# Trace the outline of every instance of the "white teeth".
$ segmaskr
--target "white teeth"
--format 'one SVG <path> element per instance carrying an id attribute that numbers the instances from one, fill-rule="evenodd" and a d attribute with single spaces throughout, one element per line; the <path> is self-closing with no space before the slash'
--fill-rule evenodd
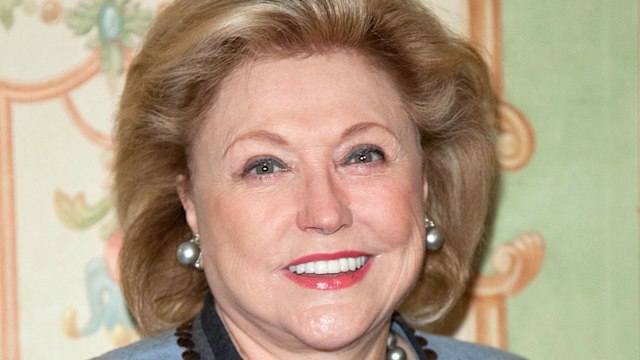
<path id="1" fill-rule="evenodd" d="M 349 269 L 348 260 L 345 258 L 340 258 L 339 261 L 340 271 L 343 272 L 349 271 Z"/>
<path id="2" fill-rule="evenodd" d="M 316 262 L 315 263 L 315 274 L 326 274 L 327 272 L 328 265 L 326 261 L 318 261 Z"/>
<path id="3" fill-rule="evenodd" d="M 327 273 L 334 274 L 335 274 L 340 272 L 340 268 L 339 261 L 337 260 L 329 260 L 331 261 L 327 261 L 328 266 L 327 267 Z"/>
<path id="4" fill-rule="evenodd" d="M 356 269 L 356 262 L 355 258 L 347 258 L 349 266 L 349 270 L 351 271 L 355 271 Z"/>
<path id="5" fill-rule="evenodd" d="M 335 274 L 343 272 L 354 271 L 362 267 L 366 262 L 368 258 L 365 256 L 342 258 L 334 260 L 310 262 L 291 266 L 289 267 L 289 271 L 298 274 Z"/>

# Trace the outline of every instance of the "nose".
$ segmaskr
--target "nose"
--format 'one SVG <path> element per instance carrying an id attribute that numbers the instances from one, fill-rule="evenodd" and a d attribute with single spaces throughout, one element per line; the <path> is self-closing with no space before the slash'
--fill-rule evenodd
<path id="1" fill-rule="evenodd" d="M 351 226 L 352 222 L 352 214 L 347 202 L 347 198 L 342 190 L 330 173 L 320 174 L 317 173 L 305 179 L 303 188 L 299 197 L 301 204 L 297 216 L 297 224 L 300 229 L 306 232 L 314 232 L 327 235 L 332 234 L 343 228 Z"/>

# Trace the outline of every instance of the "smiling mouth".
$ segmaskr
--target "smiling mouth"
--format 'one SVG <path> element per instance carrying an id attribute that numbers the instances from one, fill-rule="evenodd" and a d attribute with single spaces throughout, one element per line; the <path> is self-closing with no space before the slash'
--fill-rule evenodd
<path id="1" fill-rule="evenodd" d="M 289 266 L 289 272 L 300 275 L 304 274 L 315 275 L 333 275 L 345 273 L 351 273 L 361 268 L 366 264 L 368 257 L 366 256 L 359 256 L 357 257 L 345 257 L 333 260 L 325 260 L 315 261 Z"/>

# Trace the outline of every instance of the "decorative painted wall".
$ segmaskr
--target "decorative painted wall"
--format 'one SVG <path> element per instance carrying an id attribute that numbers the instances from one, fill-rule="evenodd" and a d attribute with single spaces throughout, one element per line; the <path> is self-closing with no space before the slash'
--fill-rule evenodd
<path id="1" fill-rule="evenodd" d="M 481 48 L 492 68 L 496 92 L 502 98 L 499 147 L 504 174 L 499 206 L 485 267 L 469 296 L 471 304 L 461 327 L 440 326 L 460 338 L 510 349 L 531 359 L 612 358 L 640 358 L 640 300 L 638 216 L 638 89 L 637 85 L 638 35 L 637 1 L 602 1 L 448 0 L 425 0 L 453 27 L 470 38 Z M 0 0 L 0 359 L 87 358 L 136 339 L 117 285 L 119 281 L 115 267 L 120 241 L 109 196 L 111 149 L 109 134 L 126 67 L 135 54 L 142 33 L 166 2 L 146 0 Z"/>
<path id="2" fill-rule="evenodd" d="M 640 359 L 640 282 L 638 218 L 638 2 L 634 0 L 605 1 L 601 0 L 503 0 L 502 5 L 504 91 L 506 99 L 527 115 L 536 135 L 536 153 L 526 167 L 516 172 L 505 172 L 500 205 L 493 237 L 497 241 L 510 238 L 524 230 L 535 230 L 544 235 L 546 242 L 545 262 L 537 279 L 509 303 L 509 347 L 534 359 Z"/>

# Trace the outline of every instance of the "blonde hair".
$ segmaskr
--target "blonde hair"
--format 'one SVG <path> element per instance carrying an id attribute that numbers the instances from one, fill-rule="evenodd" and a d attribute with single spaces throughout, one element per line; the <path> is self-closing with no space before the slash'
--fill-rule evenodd
<path id="1" fill-rule="evenodd" d="M 423 325 L 438 318 L 455 302 L 465 288 L 474 251 L 482 236 L 496 171 L 494 132 L 495 103 L 486 67 L 478 53 L 465 41 L 455 36 L 441 25 L 435 16 L 415 0 L 177 0 L 161 13 L 148 33 L 141 51 L 130 67 L 117 118 L 115 132 L 116 149 L 114 195 L 124 239 L 120 260 L 122 286 L 131 312 L 143 334 L 152 334 L 194 317 L 209 289 L 203 273 L 181 265 L 175 259 L 177 245 L 191 236 L 175 186 L 176 175 L 189 175 L 190 147 L 206 112 L 213 106 L 221 81 L 240 65 L 265 55 L 286 57 L 347 49 L 361 53 L 393 78 L 402 94 L 408 112 L 419 130 L 425 155 L 425 169 L 429 185 L 428 213 L 444 234 L 447 242 L 439 252 L 428 255 L 422 277 L 401 308 L 405 317 L 416 325 Z"/>

